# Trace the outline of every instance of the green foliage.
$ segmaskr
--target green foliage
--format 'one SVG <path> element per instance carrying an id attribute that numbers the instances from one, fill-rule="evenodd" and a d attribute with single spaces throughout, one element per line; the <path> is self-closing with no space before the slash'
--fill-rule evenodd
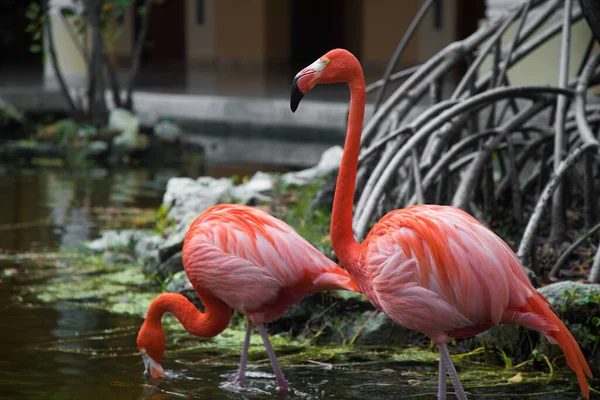
<path id="1" fill-rule="evenodd" d="M 37 129 L 37 138 L 41 140 L 48 140 L 59 143 L 70 142 L 84 143 L 96 139 L 101 132 L 94 126 L 87 123 L 80 123 L 70 118 L 66 118 L 47 125 L 40 124 Z"/>
<path id="2" fill-rule="evenodd" d="M 572 321 L 564 320 L 565 323 L 576 337 L 579 343 L 583 347 L 592 347 L 592 353 L 595 353 L 600 342 L 600 293 L 595 293 L 591 292 L 583 294 L 579 294 L 577 290 L 565 290 L 563 293 L 563 303 L 560 308 L 562 314 Z"/>
<path id="3" fill-rule="evenodd" d="M 162 234 L 170 228 L 175 227 L 175 220 L 168 216 L 169 207 L 163 204 L 162 204 L 157 211 L 154 217 L 155 224 L 153 229 L 160 234 Z"/>
<path id="4" fill-rule="evenodd" d="M 11 121 L 23 122 L 25 118 L 23 114 L 15 107 L 13 105 L 4 103 L 5 104 L 0 104 L 0 125 L 5 124 Z"/>
<path id="5" fill-rule="evenodd" d="M 37 53 L 41 52 L 42 48 L 42 43 L 41 38 L 44 25 L 46 23 L 47 17 L 43 13 L 39 3 L 33 0 L 29 5 L 25 13 L 25 16 L 28 21 L 26 28 L 25 27 L 26 32 L 30 33 L 32 42 L 29 47 L 29 51 L 33 53 Z"/>
<path id="6" fill-rule="evenodd" d="M 322 187 L 324 180 L 319 180 L 311 184 L 304 186 L 298 187 L 291 185 L 284 185 L 280 183 L 277 188 L 274 204 L 274 215 L 288 223 L 303 237 L 324 254 L 331 258 L 335 258 L 332 248 L 329 234 L 331 215 L 330 211 L 324 208 L 313 207 L 312 202 L 318 190 Z"/>

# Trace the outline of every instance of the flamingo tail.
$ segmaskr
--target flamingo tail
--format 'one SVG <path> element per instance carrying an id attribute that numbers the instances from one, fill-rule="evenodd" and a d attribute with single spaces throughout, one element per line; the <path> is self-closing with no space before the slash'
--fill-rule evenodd
<path id="1" fill-rule="evenodd" d="M 581 391 L 585 398 L 589 400 L 589 389 L 586 377 L 592 378 L 592 374 L 588 364 L 583 355 L 578 344 L 572 334 L 559 318 L 550 304 L 547 299 L 536 291 L 528 300 L 526 304 L 520 311 L 531 315 L 530 313 L 543 317 L 538 320 L 532 324 L 523 324 L 544 333 L 550 342 L 559 345 L 565 355 L 567 363 L 576 374 Z"/>

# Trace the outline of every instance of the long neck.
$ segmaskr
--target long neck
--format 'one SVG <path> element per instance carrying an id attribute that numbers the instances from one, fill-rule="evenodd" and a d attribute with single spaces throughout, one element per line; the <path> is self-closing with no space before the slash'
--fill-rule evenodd
<path id="1" fill-rule="evenodd" d="M 355 186 L 362 128 L 366 101 L 366 89 L 362 72 L 359 68 L 356 73 L 348 82 L 350 90 L 350 104 L 347 131 L 342 159 L 338 175 L 337 183 L 334 197 L 331 227 L 331 237 L 333 249 L 343 265 L 347 268 L 352 268 L 357 259 L 359 246 L 354 237 L 352 226 L 352 218 Z"/>
<path id="2" fill-rule="evenodd" d="M 204 313 L 200 312 L 186 297 L 180 294 L 168 293 L 163 293 L 156 298 L 152 303 L 148 311 L 146 321 L 155 326 L 160 326 L 162 315 L 168 311 L 175 316 L 189 333 L 193 335 L 208 338 L 213 337 L 217 335 L 227 328 L 231 318 L 231 308 L 219 299 L 209 296 L 201 296 L 205 309 Z"/>

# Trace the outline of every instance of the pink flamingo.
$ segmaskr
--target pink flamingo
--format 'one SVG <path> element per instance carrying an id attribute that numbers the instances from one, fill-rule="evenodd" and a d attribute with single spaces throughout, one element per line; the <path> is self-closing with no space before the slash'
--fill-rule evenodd
<path id="1" fill-rule="evenodd" d="M 290 306 L 307 296 L 321 291 L 342 289 L 358 291 L 357 287 L 347 272 L 317 250 L 293 230 L 290 226 L 261 210 L 243 205 L 217 205 L 206 210 L 193 222 L 186 235 L 182 251 L 183 266 L 189 279 L 204 304 L 205 312 L 200 312 L 184 295 L 169 293 L 161 294 L 151 304 L 137 338 L 137 345 L 145 364 L 146 371 L 153 377 L 165 377 L 161 366 L 165 345 L 165 335 L 161 325 L 162 315 L 167 312 L 174 314 L 187 331 L 193 335 L 206 338 L 214 337 L 227 328 L 233 308 L 248 317 L 248 323 L 238 372 L 234 382 L 244 384 L 249 340 L 254 325 L 264 342 L 280 391 L 286 391 L 288 387 L 263 324 L 278 318 L 286 312 Z"/>
<path id="2" fill-rule="evenodd" d="M 362 243 L 356 243 L 352 228 L 353 199 L 366 97 L 364 77 L 360 63 L 349 51 L 335 48 L 298 73 L 294 80 L 291 97 L 291 108 L 294 112 L 303 96 L 318 83 L 346 82 L 350 89 L 350 106 L 346 140 L 335 193 L 331 225 L 332 245 L 338 257 L 370 302 L 398 324 L 426 335 L 437 345 L 440 354 L 438 398 L 446 398 L 446 370 L 450 376 L 458 398 L 467 399 L 450 356 L 447 345 L 452 339 L 469 337 L 480 333 L 495 325 L 516 323 L 541 332 L 553 343 L 557 343 L 564 352 L 568 364 L 575 372 L 583 395 L 589 399 L 589 390 L 585 375 L 591 378 L 591 371 L 573 336 L 553 311 L 548 301 L 534 289 L 516 256 L 505 242 L 467 213 L 454 207 L 434 205 L 418 205 L 390 212 L 376 224 Z"/>

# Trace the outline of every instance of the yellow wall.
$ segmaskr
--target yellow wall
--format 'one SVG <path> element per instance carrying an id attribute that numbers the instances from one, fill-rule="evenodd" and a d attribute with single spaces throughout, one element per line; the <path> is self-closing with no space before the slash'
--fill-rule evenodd
<path id="1" fill-rule="evenodd" d="M 186 30 L 186 51 L 188 64 L 205 63 L 214 61 L 216 50 L 216 23 L 215 19 L 217 4 L 217 0 L 204 0 L 204 16 L 205 14 L 204 24 L 198 24 L 196 19 L 197 13 L 197 2 L 194 0 L 186 0 Z"/>
<path id="2" fill-rule="evenodd" d="M 235 63 L 261 65 L 267 62 L 286 63 L 291 56 L 291 0 L 205 0 L 205 22 L 201 25 L 196 22 L 196 0 L 184 0 L 186 5 L 185 16 L 186 51 L 188 64 Z M 346 36 L 351 39 L 347 40 L 358 52 L 365 66 L 382 66 L 386 64 L 420 6 L 424 0 L 353 0 L 351 5 L 359 10 L 347 10 Z M 434 18 L 431 9 L 405 50 L 399 64 L 400 68 L 423 62 L 455 39 L 456 0 L 444 0 L 444 22 L 441 30 L 433 30 Z M 126 11 L 122 34 L 115 47 L 117 58 L 128 59 L 133 49 L 133 7 Z"/>
<path id="3" fill-rule="evenodd" d="M 217 0 L 216 5 L 216 44 L 215 51 L 216 59 L 220 62 L 251 61 L 261 61 L 265 57 L 266 39 L 265 35 L 266 7 L 267 0 Z"/>
<path id="4" fill-rule="evenodd" d="M 420 0 L 363 0 L 362 60 L 365 65 L 385 65 L 389 60 L 415 14 L 419 8 Z M 399 62 L 400 66 L 412 65 L 418 63 L 419 51 L 419 35 L 414 35 L 409 42 Z"/>

